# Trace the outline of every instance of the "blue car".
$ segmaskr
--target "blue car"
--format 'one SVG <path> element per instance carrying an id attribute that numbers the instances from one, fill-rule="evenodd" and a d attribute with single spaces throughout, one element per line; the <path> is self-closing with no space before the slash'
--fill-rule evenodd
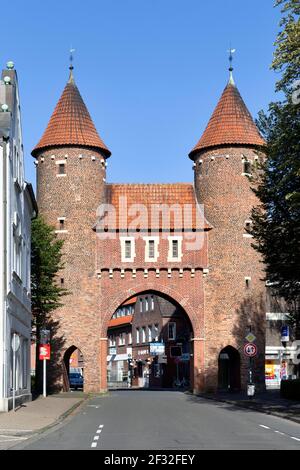
<path id="1" fill-rule="evenodd" d="M 70 372 L 69 377 L 70 388 L 75 388 L 73 389 L 77 390 L 77 388 L 83 388 L 83 376 L 79 373 L 71 373 Z"/>

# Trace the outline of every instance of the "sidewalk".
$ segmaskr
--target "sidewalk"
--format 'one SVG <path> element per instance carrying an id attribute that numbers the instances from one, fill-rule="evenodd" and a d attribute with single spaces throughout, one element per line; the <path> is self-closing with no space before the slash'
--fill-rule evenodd
<path id="1" fill-rule="evenodd" d="M 280 397 L 280 390 L 268 390 L 257 394 L 252 398 L 248 398 L 245 392 L 238 393 L 220 392 L 213 394 L 201 394 L 197 396 L 227 403 L 245 408 L 252 409 L 256 411 L 288 419 L 300 424 L 300 396 L 299 401 L 289 400 Z"/>
<path id="2" fill-rule="evenodd" d="M 47 429 L 59 423 L 75 410 L 89 395 L 79 392 L 69 392 L 49 396 L 45 398 L 41 396 L 31 402 L 25 403 L 20 407 L 16 408 L 16 411 L 11 411 L 7 413 L 0 413 L 0 449 L 7 449 L 26 439 Z"/>

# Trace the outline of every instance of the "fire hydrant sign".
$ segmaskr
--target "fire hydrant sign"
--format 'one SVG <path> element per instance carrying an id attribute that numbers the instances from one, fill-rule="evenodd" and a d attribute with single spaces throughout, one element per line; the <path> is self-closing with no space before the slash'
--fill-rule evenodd
<path id="1" fill-rule="evenodd" d="M 249 357 L 253 357 L 257 355 L 257 346 L 253 343 L 246 343 L 244 347 L 244 354 Z"/>
<path id="2" fill-rule="evenodd" d="M 44 345 L 40 345 L 39 350 L 39 359 L 42 360 L 50 360 L 50 345 L 46 344 Z"/>

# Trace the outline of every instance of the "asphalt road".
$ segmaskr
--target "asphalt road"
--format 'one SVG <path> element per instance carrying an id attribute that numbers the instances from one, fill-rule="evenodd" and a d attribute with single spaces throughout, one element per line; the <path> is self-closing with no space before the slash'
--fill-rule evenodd
<path id="1" fill-rule="evenodd" d="M 105 396 L 88 400 L 76 415 L 68 419 L 61 425 L 43 434 L 37 439 L 32 439 L 22 444 L 22 449 L 56 450 L 60 449 L 111 450 L 171 450 L 234 449 L 275 449 L 280 450 L 291 449 L 300 450 L 300 425 L 287 420 L 213 401 L 174 391 L 115 391 Z"/>

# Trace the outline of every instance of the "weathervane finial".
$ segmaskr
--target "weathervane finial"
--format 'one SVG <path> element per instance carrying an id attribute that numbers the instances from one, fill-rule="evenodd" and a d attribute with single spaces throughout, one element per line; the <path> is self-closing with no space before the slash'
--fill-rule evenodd
<path id="1" fill-rule="evenodd" d="M 70 59 L 69 71 L 70 69 L 69 83 L 74 81 L 73 74 L 73 68 L 74 70 L 73 62 L 73 58 L 74 60 L 73 54 L 75 51 L 75 49 L 71 47 L 69 53 L 70 51 L 69 61 Z"/>
<path id="2" fill-rule="evenodd" d="M 231 44 L 230 47 L 228 51 L 226 52 L 229 52 L 229 65 L 230 63 L 229 70 L 230 74 L 229 83 L 233 84 L 234 86 L 233 72 L 232 74 L 233 70 L 232 62 L 233 60 L 233 53 L 237 50 L 232 48 L 231 49 Z"/>

